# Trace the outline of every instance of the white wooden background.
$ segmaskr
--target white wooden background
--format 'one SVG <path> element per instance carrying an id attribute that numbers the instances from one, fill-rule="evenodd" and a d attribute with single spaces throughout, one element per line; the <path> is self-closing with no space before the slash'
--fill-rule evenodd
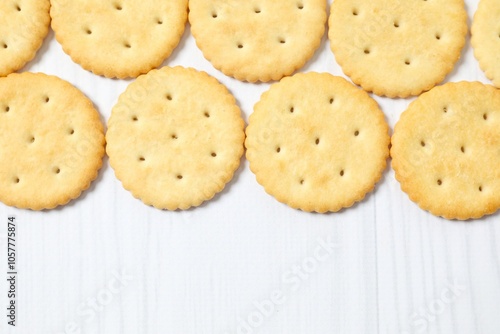
<path id="1" fill-rule="evenodd" d="M 184 212 L 166 212 L 145 206 L 124 190 L 106 160 L 100 176 L 81 198 L 62 208 L 46 212 L 34 212 L 10 208 L 0 204 L 0 259 L 3 278 L 6 271 L 6 227 L 8 214 L 17 216 L 18 240 L 18 316 L 16 328 L 7 327 L 7 281 L 0 279 L 0 333 L 107 333 L 184 333 L 188 334 L 283 333 L 500 333 L 500 227 L 499 214 L 473 222 L 446 221 L 422 211 L 402 193 L 389 167 L 374 193 L 353 207 L 336 214 L 310 214 L 291 209 L 268 196 L 255 180 L 245 161 L 223 193 L 201 207 Z M 63 51 L 51 32 L 37 57 L 23 71 L 39 71 L 57 75 L 73 83 L 94 101 L 104 120 L 108 119 L 112 106 L 130 81 L 112 80 L 96 76 L 75 65 Z M 242 83 L 224 76 L 208 63 L 197 48 L 188 26 L 180 44 L 166 65 L 184 65 L 207 71 L 228 86 L 237 99 L 246 117 L 252 112 L 253 105 L 270 85 Z M 468 40 L 459 64 L 446 81 L 475 80 L 487 81 L 474 58 Z M 325 34 L 321 47 L 302 71 L 326 71 L 338 75 L 342 73 L 332 54 Z M 392 127 L 411 99 L 394 100 L 376 97 Z M 477 6 L 477 0 L 466 0 L 469 23 Z"/>

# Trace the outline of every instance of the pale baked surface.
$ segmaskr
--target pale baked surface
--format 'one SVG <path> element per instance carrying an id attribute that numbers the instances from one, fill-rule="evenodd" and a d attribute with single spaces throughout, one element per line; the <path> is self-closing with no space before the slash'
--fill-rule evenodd
<path id="1" fill-rule="evenodd" d="M 302 67 L 319 46 L 325 29 L 326 16 L 326 0 L 300 0 L 264 1 L 251 0 L 247 1 L 227 0 L 190 0 L 189 5 L 189 20 L 191 24 L 191 30 L 198 46 L 206 57 L 214 66 L 225 74 L 240 80 L 252 82 L 278 80 Z"/>
<path id="2" fill-rule="evenodd" d="M 124 0 L 110 1 L 96 0 L 60 1 L 52 0 L 52 7 L 50 13 L 52 20 L 52 27 L 55 32 L 56 38 L 67 54 L 71 56 L 72 60 L 93 73 L 104 76 L 121 78 L 136 77 L 160 65 L 172 52 L 179 42 L 185 27 L 187 16 L 187 0 Z"/>
<path id="3" fill-rule="evenodd" d="M 1 0 L 0 6 L 0 76 L 5 76 L 22 68 L 28 62 L 34 58 L 49 30 L 50 20 L 49 10 L 50 6 L 50 0 L 25 0 L 21 1 L 7 0 Z"/>
<path id="4" fill-rule="evenodd" d="M 78 197 L 98 175 L 104 153 L 104 139 L 103 126 L 90 100 L 69 83 L 56 77 L 38 73 L 12 74 L 5 78 L 0 79 L 0 201 L 10 206 L 37 210 L 54 208 Z"/>
<path id="5" fill-rule="evenodd" d="M 392 164 L 402 188 L 421 208 L 443 218 L 464 220 L 494 213 L 500 206 L 500 115 L 500 92 L 490 85 L 484 85 L 478 82 L 447 83 L 422 95 L 404 112 L 396 125 L 392 141 Z"/>
<path id="6" fill-rule="evenodd" d="M 323 73 L 306 73 L 284 78 L 265 92 L 254 108 L 254 113 L 250 116 L 246 142 L 247 154 L 251 170 L 255 173 L 257 180 L 267 192 L 281 202 L 298 209 L 317 212 L 336 211 L 350 206 L 364 198 L 367 193 L 372 190 L 384 171 L 389 153 L 389 141 L 388 128 L 383 115 L 376 102 L 365 93 L 342 78 Z"/>
<path id="7" fill-rule="evenodd" d="M 473 20 L 471 31 L 472 35 L 471 39 L 471 43 L 474 49 L 474 54 L 479 63 L 481 68 L 496 87 L 500 87 L 500 1 L 494 0 L 481 0 L 479 4 Z"/>
<path id="8" fill-rule="evenodd" d="M 376 94 L 391 97 L 405 97 L 418 94 L 431 88 L 445 78 L 459 58 L 464 45 L 467 31 L 467 17 L 463 0 L 372 0 L 368 1 L 358 0 L 335 0 L 332 5 L 329 21 L 329 37 L 333 54 L 347 76 L 366 90 Z"/>
<path id="9" fill-rule="evenodd" d="M 160 209 L 177 210 L 199 205 L 221 191 L 230 180 L 238 167 L 243 153 L 244 131 L 244 123 L 234 98 L 222 84 L 204 72 L 199 72 L 190 68 L 177 67 L 173 68 L 165 67 L 140 77 L 127 88 L 113 109 L 108 125 L 107 140 L 107 152 L 116 175 L 126 189 L 145 203 Z"/>

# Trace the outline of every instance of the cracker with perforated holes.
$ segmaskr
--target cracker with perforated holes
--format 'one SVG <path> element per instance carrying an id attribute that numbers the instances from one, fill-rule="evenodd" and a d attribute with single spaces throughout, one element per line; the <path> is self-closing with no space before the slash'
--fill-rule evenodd
<path id="1" fill-rule="evenodd" d="M 396 125 L 392 141 L 391 153 L 393 160 L 392 164 L 402 188 L 421 208 L 443 218 L 464 220 L 481 217 L 494 212 L 500 207 L 500 118 L 500 92 L 490 85 L 484 85 L 478 82 L 447 83 L 422 95 L 409 106 Z"/>
<path id="2" fill-rule="evenodd" d="M 198 46 L 206 57 L 214 66 L 225 74 L 240 80 L 249 82 L 278 80 L 304 66 L 307 60 L 311 58 L 315 50 L 319 47 L 325 28 L 326 16 L 326 0 L 249 1 L 221 0 L 210 1 L 202 0 L 190 0 L 189 5 L 189 20 L 191 24 L 191 30 Z"/>
<path id="3" fill-rule="evenodd" d="M 52 25 L 56 38 L 73 61 L 79 64 L 85 69 L 99 75 L 118 78 L 135 77 L 159 66 L 172 52 L 179 42 L 184 30 L 187 19 L 187 0 L 117 0 L 113 1 L 91 0 L 79 1 L 63 0 L 52 0 L 52 7 L 50 13 L 52 20 Z"/>
<path id="4" fill-rule="evenodd" d="M 471 31 L 472 35 L 471 39 L 471 43 L 474 49 L 474 55 L 478 60 L 481 68 L 489 79 L 492 80 L 495 86 L 500 87 L 500 2 L 497 0 L 481 0 L 479 4 L 473 20 Z"/>
<path id="5" fill-rule="evenodd" d="M 107 140 L 107 152 L 116 176 L 127 190 L 146 204 L 161 209 L 173 210 L 190 208 L 210 199 L 225 187 L 238 167 L 243 153 L 244 131 L 244 120 L 234 98 L 222 84 L 204 72 L 199 72 L 191 68 L 177 67 L 173 68 L 165 67 L 139 77 L 120 97 L 112 112 L 108 125 Z"/>
<path id="6" fill-rule="evenodd" d="M 246 142 L 247 154 L 251 170 L 255 173 L 257 180 L 267 192 L 281 202 L 304 211 L 333 212 L 349 207 L 361 200 L 372 190 L 384 171 L 389 151 L 389 141 L 388 128 L 383 115 L 376 102 L 365 92 L 348 83 L 345 79 L 328 74 L 311 72 L 284 78 L 265 92 L 254 108 L 254 113 L 250 116 Z"/>
<path id="7" fill-rule="evenodd" d="M 49 30 L 50 20 L 49 10 L 50 6 L 50 0 L 2 0 L 0 3 L 1 22 L 0 27 L 0 76 L 5 76 L 22 68 L 28 62 L 34 58 Z"/>
<path id="8" fill-rule="evenodd" d="M 14 73 L 5 78 L 0 78 L 0 201 L 10 206 L 35 210 L 50 209 L 59 205 L 63 205 L 76 198 L 89 187 L 98 174 L 104 153 L 104 139 L 103 126 L 91 101 L 69 83 L 56 77 L 38 73 Z"/>
<path id="9" fill-rule="evenodd" d="M 419 94 L 430 89 L 445 78 L 458 60 L 465 41 L 467 30 L 467 17 L 463 0 L 373 0 L 369 1 L 351 0 L 335 0 L 331 6 L 329 38 L 332 51 L 345 74 L 366 90 L 376 94 L 391 97 L 405 97 Z"/>

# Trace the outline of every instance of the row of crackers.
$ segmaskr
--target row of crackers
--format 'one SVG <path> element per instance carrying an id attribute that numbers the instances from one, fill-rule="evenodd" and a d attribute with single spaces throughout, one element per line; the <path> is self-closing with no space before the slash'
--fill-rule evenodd
<path id="1" fill-rule="evenodd" d="M 460 56 L 468 29 L 463 0 L 374 1 L 335 0 L 331 7 L 328 33 L 333 54 L 347 76 L 363 90 L 343 79 L 326 73 L 293 73 L 305 65 L 322 42 L 327 16 L 325 0 L 244 1 L 217 0 L 129 1 L 10 0 L 0 3 L 3 22 L 0 28 L 0 75 L 8 77 L 0 79 L 0 200 L 8 205 L 37 210 L 55 208 L 79 196 L 97 176 L 106 150 L 116 175 L 126 189 L 146 204 L 167 210 L 188 209 L 212 198 L 232 179 L 244 150 L 259 183 L 276 199 L 296 209 L 319 212 L 338 211 L 362 200 L 382 177 L 389 154 L 402 189 L 422 208 L 447 219 L 470 219 L 493 213 L 500 207 L 500 170 L 500 94 L 496 88 L 476 82 L 449 83 L 435 88 L 453 68 Z M 95 74 L 117 78 L 138 77 L 120 97 L 109 120 L 106 134 L 91 101 L 72 85 L 56 77 L 33 73 L 13 74 L 34 57 L 48 31 L 50 22 L 60 44 L 73 61 Z M 166 67 L 156 70 L 180 42 L 188 16 L 197 45 L 213 66 L 227 75 L 248 82 L 280 80 L 260 97 L 246 129 L 235 99 L 215 78 L 191 68 Z M 472 27 L 472 41 L 476 56 L 487 76 L 499 86 L 500 4 L 493 0 L 481 0 Z M 391 140 L 383 113 L 367 92 L 390 97 L 404 97 L 422 94 L 402 115 Z"/>

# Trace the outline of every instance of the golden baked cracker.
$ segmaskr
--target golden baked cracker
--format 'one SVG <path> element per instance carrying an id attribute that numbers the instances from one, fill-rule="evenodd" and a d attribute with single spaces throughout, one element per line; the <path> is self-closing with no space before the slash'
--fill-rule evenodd
<path id="1" fill-rule="evenodd" d="M 324 33 L 327 14 L 325 0 L 240 1 L 234 0 L 189 0 L 189 20 L 191 24 L 191 31 L 204 55 L 214 66 L 225 74 L 240 80 L 252 82 L 278 80 L 302 67 L 319 46 Z"/>
<path id="2" fill-rule="evenodd" d="M 494 213 L 500 206 L 500 110 L 500 92 L 493 87 L 476 82 L 447 83 L 422 95 L 409 106 L 396 125 L 392 141 L 391 153 L 393 160 L 392 164 L 402 188 L 421 208 L 443 218 L 464 220 Z"/>
<path id="3" fill-rule="evenodd" d="M 474 49 L 474 55 L 478 60 L 481 68 L 489 79 L 492 80 L 495 86 L 500 87 L 500 1 L 496 0 L 481 0 L 479 4 L 473 20 L 471 32 L 472 33 L 471 42 Z"/>
<path id="4" fill-rule="evenodd" d="M 50 0 L 25 0 L 21 1 L 13 0 L 2 0 L 0 3 L 0 76 L 5 76 L 22 68 L 28 62 L 34 58 L 49 30 L 50 20 L 49 10 L 50 6 Z"/>
<path id="5" fill-rule="evenodd" d="M 190 68 L 177 67 L 173 68 L 165 67 L 139 77 L 120 97 L 118 102 L 114 107 L 108 124 L 107 141 L 107 152 L 116 175 L 126 189 L 145 203 L 160 209 L 175 210 L 198 206 L 222 190 L 240 164 L 240 159 L 243 153 L 244 131 L 244 123 L 234 98 L 222 84 L 204 72 L 199 72 Z"/>
<path id="6" fill-rule="evenodd" d="M 118 0 L 114 1 L 92 0 L 77 1 L 65 0 L 52 0 L 52 7 L 50 13 L 52 20 L 52 27 L 55 32 L 56 38 L 62 46 L 64 50 L 76 63 L 98 75 L 121 78 L 136 77 L 158 66 L 168 57 L 179 42 L 183 32 L 187 18 L 187 0 Z"/>
<path id="7" fill-rule="evenodd" d="M 35 210 L 50 209 L 66 203 L 80 195 L 98 175 L 104 153 L 104 139 L 103 126 L 90 100 L 69 83 L 56 77 L 38 73 L 14 73 L 5 78 L 0 78 L 0 201 L 10 206 Z"/>
<path id="8" fill-rule="evenodd" d="M 466 13 L 463 0 L 372 0 L 368 1 L 354 0 L 335 0 L 332 5 L 329 19 L 331 48 L 344 73 L 365 90 L 390 97 L 405 97 L 418 94 L 431 88 L 445 78 L 460 57 L 460 53 L 465 43 L 465 37 L 467 32 Z"/>
<path id="9" fill-rule="evenodd" d="M 365 92 L 355 87 L 344 79 L 330 75 L 311 72 L 284 78 L 262 95 L 261 100 L 254 106 L 254 112 L 250 117 L 246 140 L 247 154 L 251 169 L 267 192 L 281 202 L 298 209 L 317 212 L 336 211 L 350 206 L 364 198 L 367 193 L 372 190 L 384 171 L 389 151 L 389 142 L 388 127 L 376 102 Z"/>

